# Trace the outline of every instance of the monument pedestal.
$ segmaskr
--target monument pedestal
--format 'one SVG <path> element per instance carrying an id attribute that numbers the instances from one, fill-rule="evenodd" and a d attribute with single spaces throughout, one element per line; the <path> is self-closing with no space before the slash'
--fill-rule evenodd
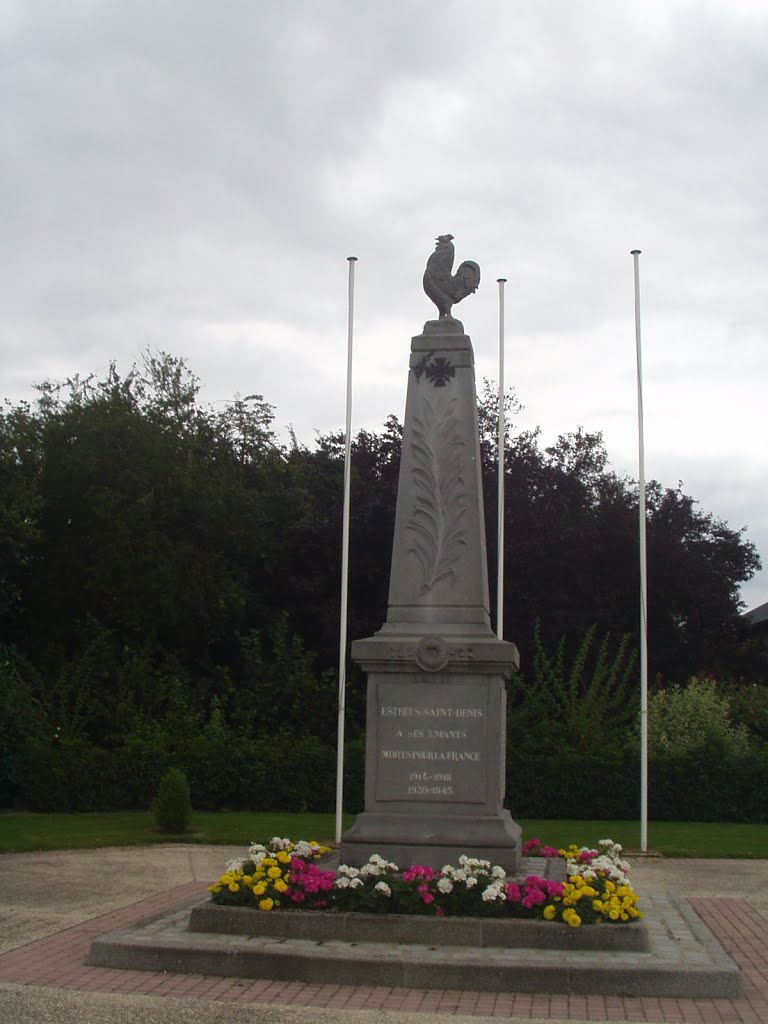
<path id="1" fill-rule="evenodd" d="M 464 854 L 489 860 L 513 873 L 520 863 L 520 829 L 504 808 L 506 703 L 504 681 L 519 664 L 516 646 L 498 639 L 490 629 L 487 570 L 472 343 L 458 320 L 445 318 L 428 323 L 412 343 L 394 538 L 387 621 L 375 636 L 352 643 L 352 657 L 368 673 L 365 810 L 342 838 L 341 862 L 360 866 L 375 852 L 403 867 L 417 863 L 439 868 Z"/>
<path id="2" fill-rule="evenodd" d="M 385 640 L 386 667 L 369 668 L 368 685 L 365 810 L 342 838 L 341 861 L 360 866 L 375 852 L 400 865 L 427 864 L 437 869 L 448 863 L 457 864 L 460 854 L 483 858 L 514 872 L 520 860 L 520 828 L 503 808 L 506 707 L 504 680 L 498 665 L 488 674 L 472 662 L 486 655 L 508 654 L 509 645 L 497 644 L 497 651 L 484 651 L 481 643 L 469 641 L 457 646 L 435 637 L 397 644 Z M 377 663 L 370 659 L 377 638 L 354 644 L 354 657 L 365 667 Z M 418 661 L 439 654 L 448 661 L 438 670 L 420 668 Z M 401 657 L 392 657 L 396 646 Z"/>

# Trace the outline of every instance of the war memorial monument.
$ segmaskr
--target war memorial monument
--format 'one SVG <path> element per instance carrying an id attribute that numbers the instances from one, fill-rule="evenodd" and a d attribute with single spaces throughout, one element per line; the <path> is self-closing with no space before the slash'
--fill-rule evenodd
<path id="1" fill-rule="evenodd" d="M 476 263 L 466 260 L 453 275 L 454 248 L 451 235 L 441 235 L 424 271 L 424 289 L 438 307 L 439 318 L 426 322 L 422 333 L 412 338 L 386 623 L 374 636 L 352 643 L 352 657 L 368 673 L 367 707 L 365 809 L 342 838 L 341 862 L 360 866 L 375 852 L 399 864 L 422 863 L 438 868 L 464 853 L 487 859 L 514 872 L 520 863 L 520 828 L 503 807 L 505 779 L 505 680 L 519 666 L 516 645 L 499 640 L 491 628 L 473 350 L 462 323 L 451 315 L 451 306 L 476 289 L 481 275 Z"/>
<path id="2" fill-rule="evenodd" d="M 491 630 L 472 345 L 460 322 L 451 316 L 451 306 L 478 288 L 478 265 L 466 260 L 454 275 L 452 236 L 443 234 L 427 264 L 423 285 L 440 313 L 412 340 L 387 618 L 376 635 L 353 642 L 351 655 L 368 673 L 365 809 L 341 839 L 340 863 L 357 867 L 377 853 L 402 866 L 456 864 L 462 854 L 491 861 L 509 872 L 541 874 L 557 862 L 521 858 L 520 828 L 503 807 L 505 772 L 505 679 L 518 667 L 517 647 L 499 639 Z M 491 992 L 601 994 L 615 996 L 738 998 L 744 993 L 739 969 L 685 899 L 672 892 L 643 894 L 644 921 L 614 927 L 596 924 L 574 929 L 561 922 L 502 918 L 389 915 L 281 909 L 275 912 L 215 905 L 206 897 L 94 939 L 88 960 L 90 966 L 304 982 Z"/>

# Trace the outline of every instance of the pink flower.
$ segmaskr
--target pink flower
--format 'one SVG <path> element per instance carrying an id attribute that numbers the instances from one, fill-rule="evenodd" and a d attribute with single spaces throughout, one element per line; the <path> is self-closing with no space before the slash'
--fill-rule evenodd
<path id="1" fill-rule="evenodd" d="M 541 840 L 537 837 L 525 842 L 522 847 L 522 854 L 526 856 L 533 856 L 537 855 L 541 847 Z"/>
<path id="2" fill-rule="evenodd" d="M 522 898 L 522 894 L 519 885 L 515 883 L 509 883 L 506 888 L 506 901 L 514 903 L 519 903 Z"/>
<path id="3" fill-rule="evenodd" d="M 528 909 L 530 909 L 546 901 L 547 898 L 544 892 L 538 889 L 530 889 L 526 894 L 522 901 L 522 906 Z"/>
<path id="4" fill-rule="evenodd" d="M 433 894 L 427 891 L 422 891 L 422 899 L 425 904 L 429 904 L 433 902 L 435 898 Z"/>
<path id="5" fill-rule="evenodd" d="M 420 878 L 430 881 L 434 878 L 434 871 L 429 865 L 414 865 L 402 873 L 401 877 L 403 881 L 410 882 Z"/>

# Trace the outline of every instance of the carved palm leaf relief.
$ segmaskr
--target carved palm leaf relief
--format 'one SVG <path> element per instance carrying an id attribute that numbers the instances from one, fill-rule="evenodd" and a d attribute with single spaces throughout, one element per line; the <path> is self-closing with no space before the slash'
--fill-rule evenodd
<path id="1" fill-rule="evenodd" d="M 423 415 L 414 417 L 411 447 L 414 465 L 413 474 L 415 497 L 414 508 L 407 526 L 414 536 L 411 550 L 417 558 L 422 570 L 421 594 L 427 593 L 439 582 L 454 575 L 454 568 L 467 544 L 467 532 L 464 522 L 467 510 L 467 493 L 462 473 L 462 458 L 464 443 L 459 432 L 456 411 L 457 399 L 453 398 L 441 412 L 437 412 L 429 400 L 425 398 Z"/>

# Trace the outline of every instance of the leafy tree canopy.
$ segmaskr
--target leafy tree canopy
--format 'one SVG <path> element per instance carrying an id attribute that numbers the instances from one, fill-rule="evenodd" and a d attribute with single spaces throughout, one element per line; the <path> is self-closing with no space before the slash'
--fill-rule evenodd
<path id="1" fill-rule="evenodd" d="M 103 380 L 93 376 L 40 385 L 36 404 L 7 405 L 0 415 L 0 639 L 14 649 L 33 706 L 45 709 L 68 708 L 68 727 L 91 739 L 119 736 L 138 715 L 165 715 L 181 686 L 192 716 L 223 715 L 229 727 L 316 729 L 315 735 L 332 733 L 334 717 L 315 713 L 320 694 L 329 703 L 337 657 L 344 435 L 321 435 L 313 447 L 279 444 L 273 431 L 273 408 L 256 393 L 215 408 L 201 404 L 199 382 L 179 357 L 149 353 L 123 377 L 112 364 Z M 538 431 L 515 430 L 518 403 L 510 393 L 506 414 L 505 635 L 519 644 L 524 665 L 533 663 L 535 621 L 543 650 L 555 650 L 564 635 L 573 651 L 587 634 L 638 637 L 637 484 L 612 470 L 600 434 L 576 430 L 544 448 Z M 702 670 L 739 676 L 744 656 L 738 589 L 761 564 L 751 541 L 699 507 L 682 489 L 650 482 L 647 493 L 651 673 L 680 682 Z M 362 637 L 377 631 L 385 617 L 403 428 L 393 415 L 379 432 L 361 431 L 353 438 L 349 636 Z M 497 408 L 495 392 L 487 382 L 478 406 L 490 575 L 495 576 Z M 348 705 L 352 735 L 363 728 L 363 689 L 352 673 Z M 289 677 L 291 700 L 267 699 L 278 675 Z"/>

